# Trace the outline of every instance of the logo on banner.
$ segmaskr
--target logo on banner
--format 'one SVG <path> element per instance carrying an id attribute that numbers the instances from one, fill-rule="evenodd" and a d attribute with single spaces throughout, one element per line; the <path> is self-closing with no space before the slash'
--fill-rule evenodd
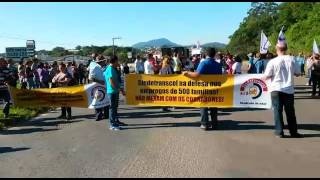
<path id="1" fill-rule="evenodd" d="M 106 97 L 106 93 L 105 95 L 106 90 L 105 87 L 98 86 L 96 87 L 91 90 L 91 98 L 97 102 L 102 102 Z"/>
<path id="2" fill-rule="evenodd" d="M 263 92 L 267 92 L 268 90 L 266 83 L 263 81 L 262 80 L 253 78 L 246 81 L 240 86 L 240 95 L 243 96 L 251 96 L 252 99 L 257 99 L 261 96 Z"/>

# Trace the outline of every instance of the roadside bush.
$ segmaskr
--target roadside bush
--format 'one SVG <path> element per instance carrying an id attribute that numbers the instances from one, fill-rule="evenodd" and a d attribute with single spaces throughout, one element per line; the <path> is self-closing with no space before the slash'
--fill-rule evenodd
<path id="1" fill-rule="evenodd" d="M 6 120 L 3 116 L 2 109 L 0 112 L 0 130 L 4 128 L 5 127 L 12 126 L 18 122 L 28 120 L 39 115 L 40 114 L 46 112 L 52 108 L 44 107 L 11 107 L 10 110 L 9 118 L 6 118 Z"/>

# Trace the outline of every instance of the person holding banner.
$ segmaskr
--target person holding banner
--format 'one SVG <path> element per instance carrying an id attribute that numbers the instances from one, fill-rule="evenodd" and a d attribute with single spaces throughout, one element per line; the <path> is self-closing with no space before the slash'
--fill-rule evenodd
<path id="1" fill-rule="evenodd" d="M 173 70 L 169 62 L 169 61 L 168 57 L 164 57 L 163 61 L 162 62 L 162 68 L 160 70 L 159 74 L 161 75 L 165 75 L 174 74 Z M 166 112 L 170 111 L 169 108 L 170 107 L 163 107 L 162 110 Z"/>
<path id="2" fill-rule="evenodd" d="M 235 62 L 232 66 L 232 74 L 241 74 L 242 60 L 240 57 L 241 56 L 236 55 L 238 56 L 235 56 Z"/>
<path id="3" fill-rule="evenodd" d="M 277 54 L 278 56 L 270 61 L 267 66 L 265 73 L 265 80 L 271 79 L 271 83 L 270 88 L 273 110 L 275 125 L 275 135 L 283 139 L 284 135 L 283 128 L 284 130 L 284 125 L 282 113 L 284 107 L 286 114 L 289 129 L 291 136 L 298 138 L 303 137 L 298 133 L 297 126 L 294 104 L 294 75 L 299 76 L 300 74 L 300 68 L 296 64 L 292 56 L 286 55 L 287 45 L 283 35 L 281 40 L 279 35 L 279 39 L 276 48 Z"/>
<path id="4" fill-rule="evenodd" d="M 70 82 L 72 77 L 71 76 L 67 71 L 66 65 L 63 63 L 62 62 L 59 66 L 59 73 L 54 76 L 52 80 L 52 83 L 55 83 L 56 87 L 62 87 L 69 86 L 69 82 Z M 60 119 L 65 119 L 70 120 L 72 119 L 71 112 L 71 107 L 61 107 L 61 115 L 57 118 Z M 67 116 L 65 115 L 68 114 Z"/>
<path id="5" fill-rule="evenodd" d="M 148 53 L 148 58 L 144 63 L 144 68 L 145 74 L 155 74 L 158 70 L 158 66 L 154 58 L 152 53 L 150 53 L 149 55 Z"/>
<path id="6" fill-rule="evenodd" d="M 135 63 L 135 73 L 138 74 L 143 74 L 144 72 L 144 63 L 142 58 L 138 55 L 137 56 L 137 57 L 134 63 Z"/>
<path id="7" fill-rule="evenodd" d="M 175 52 L 174 54 L 173 61 L 173 65 L 174 73 L 177 74 L 181 74 L 182 68 L 182 62 L 181 62 L 179 53 Z"/>
<path id="8" fill-rule="evenodd" d="M 184 75 L 190 78 L 196 78 L 200 76 L 202 74 L 222 74 L 222 66 L 220 63 L 216 62 L 214 58 L 216 53 L 215 49 L 213 48 L 209 48 L 207 54 L 209 57 L 200 63 L 196 71 L 197 72 L 184 72 Z M 201 124 L 200 128 L 204 130 L 208 130 L 210 126 L 213 128 L 218 125 L 217 124 L 218 120 L 217 118 L 218 114 L 218 108 L 200 108 L 201 118 Z M 208 111 L 210 111 L 211 118 L 212 122 L 210 123 L 209 124 Z"/>
<path id="9" fill-rule="evenodd" d="M 97 56 L 95 61 L 94 62 L 94 66 L 92 65 L 89 69 L 89 79 L 90 81 L 98 83 L 102 85 L 105 85 L 105 81 L 103 73 L 103 68 L 105 64 L 105 60 L 106 61 L 103 56 L 99 55 L 101 56 Z M 107 107 L 95 109 L 96 117 L 96 121 L 99 121 L 103 119 L 104 116 L 106 119 L 109 118 L 109 109 L 108 105 Z M 93 63 L 92 61 L 91 63 Z M 104 110 L 104 114 L 103 112 Z"/>
<path id="10" fill-rule="evenodd" d="M 110 130 L 120 130 L 120 126 L 125 126 L 126 124 L 122 122 L 119 121 L 118 116 L 117 107 L 118 109 L 119 96 L 119 92 L 120 90 L 124 96 L 125 94 L 122 88 L 121 90 L 121 81 L 119 78 L 119 73 L 116 68 L 119 66 L 118 60 L 117 56 L 113 56 L 110 61 L 110 65 L 109 65 L 104 73 L 104 77 L 106 82 L 107 94 L 109 98 L 110 104 L 109 112 Z"/>

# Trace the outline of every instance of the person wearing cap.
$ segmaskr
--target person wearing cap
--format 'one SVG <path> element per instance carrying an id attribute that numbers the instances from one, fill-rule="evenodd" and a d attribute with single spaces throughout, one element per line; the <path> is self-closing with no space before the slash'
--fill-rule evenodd
<path id="1" fill-rule="evenodd" d="M 279 40 L 276 46 L 277 57 L 270 60 L 268 64 L 264 73 L 265 77 L 264 80 L 271 79 L 271 83 L 269 87 L 269 91 L 271 92 L 271 96 L 272 102 L 274 119 L 275 123 L 275 135 L 281 138 L 285 137 L 283 132 L 284 126 L 283 117 L 282 112 L 284 107 L 286 114 L 288 126 L 291 136 L 298 138 L 303 137 L 298 132 L 297 123 L 295 114 L 294 101 L 294 75 L 299 77 L 300 73 L 300 67 L 296 63 L 293 57 L 286 54 L 287 49 L 287 45 L 285 41 L 281 38 L 282 41 Z"/>
<path id="2" fill-rule="evenodd" d="M 10 71 L 8 67 L 7 66 L 7 62 L 4 58 L 0 58 L 0 99 L 4 100 L 5 104 L 4 103 L 3 115 L 4 113 L 4 118 L 8 118 L 10 109 L 10 94 L 8 88 L 9 83 L 11 80 Z"/>
<path id="3" fill-rule="evenodd" d="M 97 56 L 95 61 L 95 65 L 93 68 L 93 66 L 89 68 L 89 79 L 90 81 L 98 83 L 102 85 L 105 85 L 105 81 L 103 73 L 103 68 L 105 65 L 106 60 L 103 56 L 99 55 L 100 56 Z M 103 119 L 103 117 L 106 118 L 108 118 L 109 114 L 108 113 L 108 105 L 107 107 L 99 108 L 95 109 L 96 117 L 96 121 L 99 121 Z M 104 111 L 105 113 L 102 112 Z M 93 63 L 92 61 L 91 63 Z"/>

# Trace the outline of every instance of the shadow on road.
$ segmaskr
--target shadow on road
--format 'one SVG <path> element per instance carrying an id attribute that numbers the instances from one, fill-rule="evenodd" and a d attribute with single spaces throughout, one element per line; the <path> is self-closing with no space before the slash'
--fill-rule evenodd
<path id="1" fill-rule="evenodd" d="M 218 126 L 214 130 L 218 131 L 222 130 L 226 131 L 235 130 L 250 130 L 267 129 L 272 129 L 275 127 L 272 125 L 266 125 L 262 123 L 266 123 L 263 121 L 241 121 L 227 120 L 223 120 L 218 122 Z"/>
<path id="2" fill-rule="evenodd" d="M 231 112 L 246 111 L 265 111 L 270 109 L 253 108 L 219 108 L 219 111 L 224 112 Z"/>
<path id="3" fill-rule="evenodd" d="M 95 115 L 93 114 L 89 114 L 87 115 L 77 115 L 71 117 L 74 119 L 95 119 Z"/>
<path id="4" fill-rule="evenodd" d="M 320 96 L 313 96 L 309 95 L 311 96 L 295 96 L 295 99 L 300 99 L 298 100 L 302 99 L 300 100 L 307 99 L 320 99 Z"/>
<path id="5" fill-rule="evenodd" d="M 309 138 L 320 137 L 320 134 L 303 134 L 304 139 L 305 138 Z"/>
<path id="6" fill-rule="evenodd" d="M 145 129 L 156 128 L 160 128 L 177 127 L 199 127 L 200 125 L 200 123 L 198 122 L 183 122 L 179 123 L 158 123 L 142 124 L 128 124 L 128 126 L 127 127 L 123 127 L 121 128 L 125 130 L 128 129 Z M 137 126 L 142 126 L 140 127 L 136 127 Z M 134 127 L 130 127 L 130 126 L 134 126 Z"/>
<path id="7" fill-rule="evenodd" d="M 29 128 L 27 129 L 10 130 L 6 130 L 0 131 L 0 134 L 3 135 L 7 135 L 22 134 L 27 134 L 37 132 L 53 131 L 58 130 L 56 129 L 51 129 L 35 128 Z"/>
<path id="8" fill-rule="evenodd" d="M 136 118 L 165 118 L 169 117 L 174 118 L 183 118 L 196 117 L 200 117 L 200 112 L 186 113 L 181 113 L 177 114 L 176 111 L 167 112 L 159 111 L 149 111 L 145 112 L 133 112 L 123 113 L 119 113 L 119 117 L 122 118 L 131 118 L 129 119 Z M 220 113 L 217 115 L 221 116 L 225 115 L 229 115 L 232 113 Z"/>
<path id="9" fill-rule="evenodd" d="M 210 131 L 230 131 L 237 130 L 235 131 L 242 130 L 262 130 L 260 129 L 269 130 L 267 129 L 272 130 L 274 129 L 274 125 L 266 125 L 264 121 L 244 121 L 224 120 L 220 120 L 222 121 L 218 121 L 218 126 L 214 129 Z M 181 122 L 177 123 L 155 123 L 133 124 L 128 124 L 128 126 L 126 127 L 121 128 L 125 130 L 128 129 L 141 129 L 160 128 L 181 127 L 198 127 L 200 126 L 200 122 Z M 318 124 L 302 124 L 298 125 L 298 130 L 311 130 L 320 131 L 320 125 Z M 304 134 L 304 137 L 320 137 L 320 134 Z M 285 128 L 287 129 L 287 125 Z"/>
<path id="10" fill-rule="evenodd" d="M 320 131 L 320 124 L 298 124 L 298 129 L 308 130 L 319 131 Z"/>
<path id="11" fill-rule="evenodd" d="M 65 120 L 53 118 L 40 118 L 42 119 L 38 119 L 30 121 L 29 121 L 22 123 L 18 126 L 16 127 L 33 126 L 47 126 L 45 127 L 52 126 L 58 126 L 60 124 L 73 123 L 83 121 L 81 120 L 72 120 L 68 122 L 65 121 Z"/>
<path id="12" fill-rule="evenodd" d="M 273 126 L 269 125 L 260 125 L 260 124 L 265 122 L 261 121 L 245 121 L 247 122 L 242 121 L 224 120 L 218 122 L 218 126 L 216 130 L 246 130 L 265 129 L 273 129 Z M 140 124 L 128 124 L 128 127 L 123 127 L 123 129 L 142 129 L 155 128 L 174 127 L 200 127 L 200 122 L 181 122 L 177 123 L 160 123 Z M 240 125 L 242 124 L 248 124 L 246 125 Z M 137 126 L 142 126 L 140 127 L 136 127 Z M 134 127 L 130 127 L 130 126 L 134 126 Z M 254 124 L 252 125 L 249 124 Z"/>
<path id="13" fill-rule="evenodd" d="M 31 148 L 22 147 L 24 148 L 19 148 L 5 147 L 0 147 L 0 154 L 5 153 L 14 152 L 19 151 L 28 150 Z"/>

